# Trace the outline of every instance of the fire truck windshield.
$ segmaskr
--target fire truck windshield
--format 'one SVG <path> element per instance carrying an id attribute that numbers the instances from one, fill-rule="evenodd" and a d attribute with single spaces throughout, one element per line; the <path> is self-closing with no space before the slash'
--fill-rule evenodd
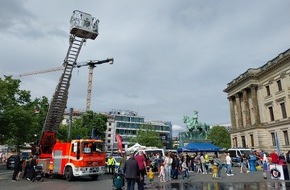
<path id="1" fill-rule="evenodd" d="M 82 142 L 82 152 L 86 154 L 97 153 L 103 152 L 102 151 L 103 144 L 100 142 Z"/>

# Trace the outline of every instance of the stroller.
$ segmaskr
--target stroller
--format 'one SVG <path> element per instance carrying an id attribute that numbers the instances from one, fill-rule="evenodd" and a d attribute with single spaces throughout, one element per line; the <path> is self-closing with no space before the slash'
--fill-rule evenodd
<path id="1" fill-rule="evenodd" d="M 43 167 L 40 165 L 38 165 L 34 167 L 34 176 L 32 180 L 34 183 L 35 179 L 36 181 L 40 181 L 43 182 L 44 180 L 44 174 Z"/>
<path id="2" fill-rule="evenodd" d="M 118 172 L 114 174 L 113 179 L 113 190 L 123 190 L 125 185 L 124 174 L 121 173 L 123 172 Z"/>

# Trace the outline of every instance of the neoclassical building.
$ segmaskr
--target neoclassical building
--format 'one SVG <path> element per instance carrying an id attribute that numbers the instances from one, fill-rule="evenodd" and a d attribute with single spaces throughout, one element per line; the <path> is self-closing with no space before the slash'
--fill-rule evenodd
<path id="1" fill-rule="evenodd" d="M 251 68 L 227 84 L 227 88 L 223 91 L 228 94 L 228 98 L 230 107 L 231 127 L 231 141 L 232 147 L 246 147 L 270 151 L 276 148 L 276 144 L 278 143 L 283 153 L 290 150 L 289 140 L 290 126 L 290 48 L 261 67 L 253 69 Z"/>

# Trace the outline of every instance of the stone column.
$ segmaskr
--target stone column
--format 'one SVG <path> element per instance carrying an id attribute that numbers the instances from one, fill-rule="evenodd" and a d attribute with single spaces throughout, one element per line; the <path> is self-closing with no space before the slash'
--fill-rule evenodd
<path id="1" fill-rule="evenodd" d="M 237 126 L 238 124 L 237 128 L 241 128 L 243 127 L 242 112 L 241 108 L 240 95 L 238 94 L 235 95 L 236 101 L 237 117 Z"/>
<path id="2" fill-rule="evenodd" d="M 233 129 L 236 129 L 236 121 L 235 112 L 233 98 L 235 97 L 228 97 L 228 98 L 230 105 L 230 109 L 231 121 L 231 125 Z"/>
<path id="3" fill-rule="evenodd" d="M 250 113 L 249 104 L 247 89 L 244 89 L 243 92 L 243 99 L 245 110 L 245 126 L 247 127 L 251 125 Z"/>
<path id="4" fill-rule="evenodd" d="M 259 125 L 260 123 L 260 117 L 258 105 L 257 96 L 257 85 L 251 85 L 251 96 L 253 104 L 253 109 L 255 125 Z"/>

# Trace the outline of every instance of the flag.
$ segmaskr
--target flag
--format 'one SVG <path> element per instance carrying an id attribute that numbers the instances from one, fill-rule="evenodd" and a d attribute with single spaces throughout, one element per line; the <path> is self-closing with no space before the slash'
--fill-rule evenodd
<path id="1" fill-rule="evenodd" d="M 118 134 L 117 133 L 115 137 L 116 139 L 118 144 L 119 150 L 121 154 L 123 153 L 122 144 L 122 137 Z"/>

